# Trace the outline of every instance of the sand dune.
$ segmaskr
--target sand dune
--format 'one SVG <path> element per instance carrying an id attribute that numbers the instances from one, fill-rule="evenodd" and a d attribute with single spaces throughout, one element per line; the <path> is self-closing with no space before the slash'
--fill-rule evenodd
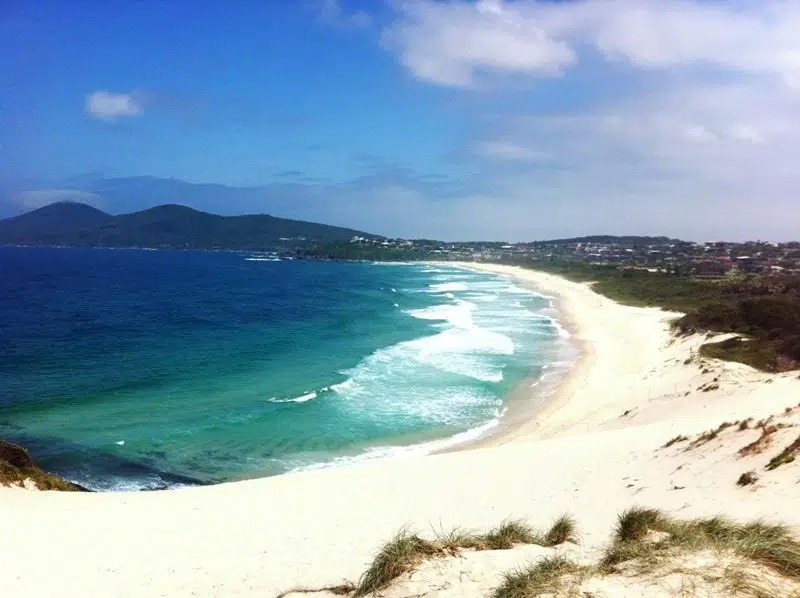
<path id="1" fill-rule="evenodd" d="M 697 359 L 696 352 L 704 337 L 671 337 L 668 322 L 677 314 L 622 306 L 594 293 L 589 287 L 544 274 L 495 266 L 478 266 L 516 277 L 555 297 L 566 323 L 585 355 L 534 420 L 515 423 L 477 449 L 425 457 L 415 457 L 215 486 L 163 492 L 79 495 L 0 488 L 0 526 L 7 540 L 0 544 L 0 595 L 20 597 L 271 596 L 296 586 L 324 586 L 358 578 L 377 548 L 404 524 L 424 532 L 458 526 L 486 530 L 508 517 L 524 517 L 540 527 L 566 511 L 575 515 L 581 534 L 581 545 L 573 548 L 579 558 L 591 558 L 606 542 L 618 512 L 634 504 L 654 506 L 683 517 L 723 513 L 736 519 L 768 518 L 800 526 L 800 511 L 796 508 L 798 465 L 792 462 L 768 472 L 764 465 L 795 437 L 800 388 L 797 374 L 767 375 L 738 364 Z M 662 448 L 675 435 L 696 436 L 726 421 L 765 418 L 774 414 L 787 426 L 775 429 L 763 451 L 739 455 L 739 449 L 760 438 L 761 430 L 731 425 L 704 442 L 682 441 Z M 538 548 L 522 548 L 503 555 L 474 557 L 477 583 L 476 597 L 497 584 L 501 571 L 527 560 Z M 748 469 L 758 471 L 759 481 L 741 488 L 735 482 Z M 462 568 L 456 566 L 448 579 L 451 586 Z"/>

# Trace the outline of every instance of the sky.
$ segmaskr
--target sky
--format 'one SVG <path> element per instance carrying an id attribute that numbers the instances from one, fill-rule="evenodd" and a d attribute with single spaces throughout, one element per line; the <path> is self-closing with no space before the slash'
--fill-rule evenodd
<path id="1" fill-rule="evenodd" d="M 663 234 L 693 240 L 800 239 L 800 3 L 792 0 L 422 0 L 106 0 L 4 0 L 0 10 L 0 212 L 24 211 L 64 196 L 64 189 L 80 189 L 74 196 L 115 213 L 148 207 L 160 193 L 125 194 L 125 200 L 97 191 L 97 181 L 175 186 L 167 178 L 203 186 L 203 201 L 176 192 L 175 202 L 225 214 L 263 212 L 348 226 L 388 236 L 521 241 L 587 234 Z"/>

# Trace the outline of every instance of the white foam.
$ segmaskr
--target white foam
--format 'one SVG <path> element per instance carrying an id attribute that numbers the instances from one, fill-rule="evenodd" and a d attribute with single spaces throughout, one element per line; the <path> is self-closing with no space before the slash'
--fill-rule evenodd
<path id="1" fill-rule="evenodd" d="M 468 287 L 466 283 L 460 282 L 447 282 L 443 283 L 433 284 L 429 285 L 429 289 L 433 292 L 441 293 L 448 292 L 452 292 L 467 291 Z"/>
<path id="2" fill-rule="evenodd" d="M 245 261 L 268 262 L 276 262 L 283 261 L 279 258 L 275 257 L 248 257 L 244 259 L 246 260 Z"/>
<path id="3" fill-rule="evenodd" d="M 329 389 L 335 392 L 339 393 L 344 392 L 348 390 L 353 388 L 356 384 L 352 378 L 349 378 L 343 382 L 336 384 L 330 386 Z"/>
<path id="4" fill-rule="evenodd" d="M 293 398 L 280 398 L 282 399 L 275 398 L 269 399 L 270 402 L 277 403 L 290 403 L 288 402 L 301 403 L 306 402 L 314 399 L 318 397 L 318 394 L 315 392 L 310 392 L 301 396 Z"/>
<path id="5" fill-rule="evenodd" d="M 475 310 L 477 306 L 473 303 L 467 301 L 456 299 L 454 303 L 437 305 L 406 312 L 413 317 L 418 319 L 447 321 L 454 326 L 465 328 L 469 328 L 474 326 L 471 312 Z"/>
<path id="6" fill-rule="evenodd" d="M 125 441 L 123 440 L 121 440 L 114 443 L 120 446 L 124 446 L 125 445 Z"/>

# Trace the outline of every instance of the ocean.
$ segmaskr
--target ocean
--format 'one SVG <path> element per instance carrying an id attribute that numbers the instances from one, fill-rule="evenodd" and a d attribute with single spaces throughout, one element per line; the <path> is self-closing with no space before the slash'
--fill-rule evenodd
<path id="1" fill-rule="evenodd" d="M 548 297 L 520 287 L 514 279 L 454 267 L 429 264 L 389 264 L 280 261 L 274 255 L 212 252 L 0 247 L 0 437 L 25 444 L 45 468 L 95 490 L 147 490 L 245 479 L 446 449 L 498 430 L 515 390 L 566 368 L 575 354 Z"/>

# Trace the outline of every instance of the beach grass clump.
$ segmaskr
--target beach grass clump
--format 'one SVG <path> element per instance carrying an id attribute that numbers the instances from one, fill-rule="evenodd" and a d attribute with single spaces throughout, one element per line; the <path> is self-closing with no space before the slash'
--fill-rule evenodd
<path id="1" fill-rule="evenodd" d="M 509 549 L 519 544 L 544 544 L 542 536 L 538 533 L 524 520 L 506 520 L 496 528 L 487 533 L 484 537 L 486 544 L 489 549 Z"/>
<path id="2" fill-rule="evenodd" d="M 552 524 L 550 528 L 543 536 L 544 546 L 550 547 L 560 545 L 567 542 L 576 542 L 577 534 L 577 524 L 572 516 L 565 514 L 560 517 Z"/>
<path id="3" fill-rule="evenodd" d="M 757 424 L 757 426 L 760 430 L 760 434 L 758 438 L 752 442 L 744 446 L 738 450 L 739 456 L 744 457 L 759 454 L 766 450 L 772 443 L 772 437 L 779 429 L 773 425 L 768 425 L 766 422 L 762 421 Z"/>
<path id="4" fill-rule="evenodd" d="M 491 598 L 531 598 L 544 595 L 555 595 L 563 585 L 565 575 L 579 571 L 580 567 L 560 554 L 543 558 L 534 564 L 517 570 L 505 573 L 501 584 L 494 592 Z"/>
<path id="5" fill-rule="evenodd" d="M 354 588 L 354 596 L 362 596 L 380 591 L 398 577 L 409 572 L 426 560 L 433 558 L 456 555 L 462 550 L 507 550 L 521 544 L 535 544 L 549 547 L 571 541 L 577 541 L 577 527 L 573 518 L 567 515 L 561 515 L 543 535 L 522 519 L 511 519 L 503 521 L 499 526 L 483 534 L 460 528 L 456 528 L 449 532 L 437 532 L 434 540 L 427 540 L 413 533 L 407 528 L 403 528 L 386 544 L 380 550 L 369 567 L 362 575 L 358 583 Z"/>
<path id="6" fill-rule="evenodd" d="M 355 589 L 354 596 L 362 596 L 373 593 L 384 588 L 393 580 L 412 569 L 425 560 L 442 553 L 442 549 L 439 545 L 424 539 L 404 528 L 397 533 L 389 542 L 382 547 L 369 567 L 362 575 Z"/>
<path id="7" fill-rule="evenodd" d="M 736 482 L 738 486 L 742 487 L 754 484 L 759 478 L 753 470 L 746 472 L 742 473 Z"/>
<path id="8" fill-rule="evenodd" d="M 637 507 L 633 507 L 620 514 L 614 531 L 614 536 L 615 540 L 622 542 L 642 540 L 650 530 L 657 531 L 662 531 L 666 524 L 665 516 L 660 510 Z"/>
<path id="9" fill-rule="evenodd" d="M 777 455 L 770 460 L 766 466 L 766 470 L 773 470 L 782 465 L 790 463 L 794 461 L 797 453 L 800 452 L 800 436 L 799 436 L 788 445 Z"/>
<path id="10" fill-rule="evenodd" d="M 669 440 L 663 447 L 664 448 L 668 448 L 680 442 L 688 441 L 688 437 L 683 435 L 678 435 Z"/>
<path id="11" fill-rule="evenodd" d="M 756 521 L 746 524 L 740 524 L 722 517 L 701 518 L 689 520 L 676 520 L 657 510 L 636 507 L 627 511 L 620 516 L 613 542 L 606 551 L 602 563 L 606 568 L 611 570 L 619 563 L 636 560 L 641 568 L 655 568 L 667 557 L 685 553 L 709 550 L 737 555 L 767 567 L 784 576 L 800 583 L 800 543 L 793 538 L 788 527 Z M 654 531 L 657 539 L 652 540 Z"/>
<path id="12" fill-rule="evenodd" d="M 455 528 L 448 532 L 436 532 L 436 542 L 445 552 L 454 553 L 462 549 L 486 550 L 489 548 L 484 535 L 479 534 L 473 531 L 467 530 L 460 528 Z"/>

